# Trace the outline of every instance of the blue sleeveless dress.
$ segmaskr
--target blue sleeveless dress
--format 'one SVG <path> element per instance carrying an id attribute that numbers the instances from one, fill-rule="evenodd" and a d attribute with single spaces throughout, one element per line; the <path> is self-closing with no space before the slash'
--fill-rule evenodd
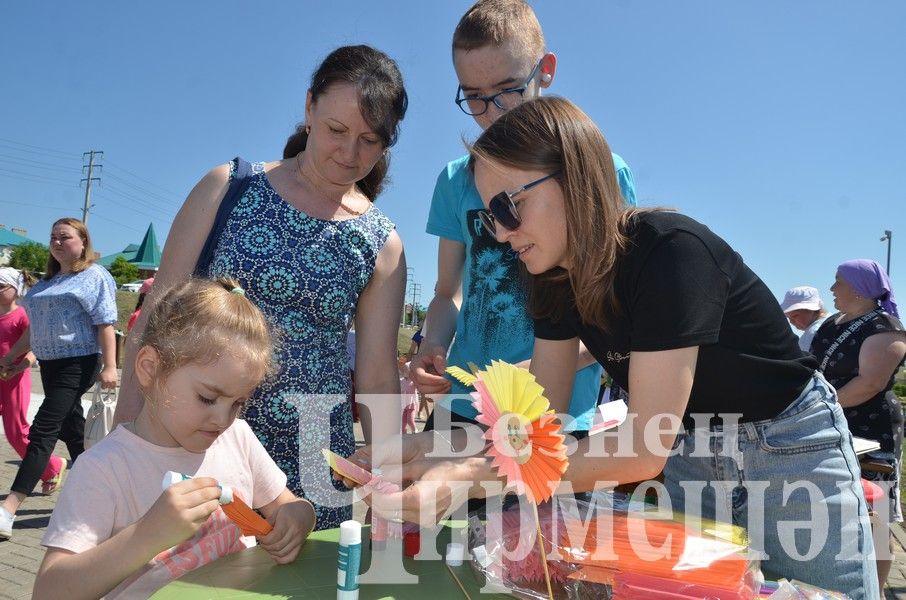
<path id="1" fill-rule="evenodd" d="M 209 276 L 231 276 L 239 281 L 249 297 L 265 315 L 275 331 L 275 372 L 257 389 L 245 407 L 244 417 L 274 460 L 288 477 L 287 488 L 315 504 L 318 529 L 338 527 L 342 521 L 353 518 L 348 493 L 343 485 L 333 481 L 321 451 L 326 447 L 345 457 L 355 451 L 350 395 L 351 387 L 346 346 L 346 337 L 359 297 L 373 275 L 376 259 L 394 224 L 374 206 L 361 216 L 339 221 L 317 219 L 291 206 L 272 188 L 263 170 L 263 163 L 253 163 L 253 180 L 229 217 L 209 267 Z M 237 166 L 232 163 L 231 179 Z"/>

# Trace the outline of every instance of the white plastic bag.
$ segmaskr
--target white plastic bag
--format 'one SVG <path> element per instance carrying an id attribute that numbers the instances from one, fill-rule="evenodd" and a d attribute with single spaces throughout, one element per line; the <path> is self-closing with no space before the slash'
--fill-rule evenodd
<path id="1" fill-rule="evenodd" d="M 97 383 L 94 390 L 91 405 L 86 416 L 84 439 L 84 446 L 86 450 L 97 443 L 110 432 L 113 426 L 114 414 L 116 403 L 116 391 L 102 389 L 101 384 Z"/>

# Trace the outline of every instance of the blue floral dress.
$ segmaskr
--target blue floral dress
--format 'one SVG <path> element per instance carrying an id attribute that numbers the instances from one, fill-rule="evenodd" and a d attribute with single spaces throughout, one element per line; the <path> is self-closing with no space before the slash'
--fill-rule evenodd
<path id="1" fill-rule="evenodd" d="M 338 221 L 317 219 L 291 206 L 272 188 L 263 170 L 263 163 L 254 163 L 251 184 L 231 213 L 216 248 L 208 275 L 233 277 L 241 283 L 247 295 L 262 311 L 275 330 L 275 371 L 250 398 L 243 415 L 272 458 L 288 477 L 287 487 L 296 495 L 308 498 L 315 505 L 318 529 L 332 528 L 352 517 L 349 496 L 342 484 L 333 482 L 321 450 L 328 447 L 345 457 L 355 450 L 350 397 L 351 385 L 345 339 L 360 296 L 373 274 L 376 258 L 395 225 L 374 206 L 359 217 Z M 231 179 L 237 165 L 231 164 Z"/>

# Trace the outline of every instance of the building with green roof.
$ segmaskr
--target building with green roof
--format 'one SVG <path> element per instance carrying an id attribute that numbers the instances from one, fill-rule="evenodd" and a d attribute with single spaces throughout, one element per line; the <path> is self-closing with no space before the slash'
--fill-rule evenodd
<path id="1" fill-rule="evenodd" d="M 97 262 L 108 269 L 118 257 L 122 257 L 129 262 L 135 264 L 139 270 L 141 278 L 153 277 L 156 273 L 160 266 L 161 252 L 152 223 L 148 228 L 140 245 L 130 244 L 121 252 L 101 257 Z"/>
<path id="2" fill-rule="evenodd" d="M 13 249 L 18 246 L 25 243 L 35 243 L 46 247 L 45 245 L 28 238 L 24 235 L 27 231 L 13 227 L 11 230 L 6 229 L 4 225 L 0 225 L 0 266 L 8 265 Z"/>

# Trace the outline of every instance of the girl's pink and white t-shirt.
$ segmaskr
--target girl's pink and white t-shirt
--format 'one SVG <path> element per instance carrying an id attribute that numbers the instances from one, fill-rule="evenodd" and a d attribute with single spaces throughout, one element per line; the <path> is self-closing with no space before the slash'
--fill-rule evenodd
<path id="1" fill-rule="evenodd" d="M 228 485 L 250 506 L 258 508 L 275 500 L 286 487 L 286 475 L 280 470 L 244 421 L 238 419 L 203 453 L 193 453 L 181 448 L 160 447 L 145 441 L 121 425 L 95 446 L 80 456 L 67 479 L 41 544 L 78 553 L 93 548 L 141 518 L 160 496 L 163 476 L 168 471 L 175 471 L 195 477 L 206 476 Z M 238 527 L 219 508 L 190 540 L 160 553 L 141 569 L 110 592 L 105 598 L 148 597 L 172 580 L 220 557 L 255 545 L 254 537 L 243 537 Z"/>

